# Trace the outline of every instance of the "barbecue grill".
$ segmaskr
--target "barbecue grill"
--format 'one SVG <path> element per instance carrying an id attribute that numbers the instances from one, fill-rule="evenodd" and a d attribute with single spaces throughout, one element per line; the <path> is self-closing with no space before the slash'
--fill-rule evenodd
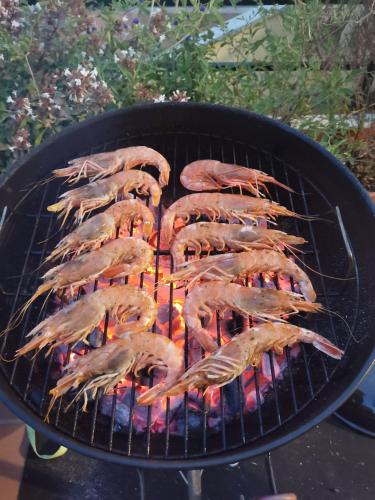
<path id="1" fill-rule="evenodd" d="M 346 352 L 341 362 L 329 359 L 309 346 L 301 346 L 298 356 L 285 349 L 285 368 L 279 376 L 273 355 L 269 356 L 271 382 L 265 394 L 260 390 L 260 370 L 253 370 L 254 404 L 252 411 L 244 411 L 245 394 L 240 379 L 220 389 L 216 425 L 210 426 L 210 402 L 202 394 L 193 413 L 185 394 L 179 414 L 179 433 L 170 430 L 175 414 L 170 401 L 166 402 L 163 432 L 153 432 L 154 407 L 146 408 L 144 428 L 140 432 L 134 424 L 136 384 L 130 385 L 127 424 L 118 429 L 118 390 L 111 397 L 110 412 L 101 412 L 103 395 L 90 403 L 87 413 L 82 413 L 80 400 L 65 411 L 69 397 L 56 404 L 48 423 L 44 421 L 49 400 L 48 391 L 56 383 L 56 368 L 52 356 L 44 358 L 43 352 L 11 362 L 16 349 L 24 343 L 27 332 L 57 305 L 51 299 L 44 305 L 42 299 L 36 301 L 16 328 L 0 340 L 1 353 L 0 396 L 10 409 L 28 424 L 54 441 L 89 456 L 118 463 L 146 467 L 192 469 L 233 462 L 259 454 L 282 444 L 306 431 L 330 414 L 354 391 L 374 359 L 374 341 L 372 335 L 375 260 L 372 255 L 375 243 L 374 212 L 365 191 L 351 173 L 329 153 L 302 134 L 273 120 L 252 113 L 220 106 L 188 103 L 168 103 L 138 106 L 105 114 L 70 127 L 31 152 L 26 158 L 9 169 L 0 184 L 1 202 L 0 262 L 1 319 L 3 328 L 10 317 L 34 292 L 44 271 L 38 267 L 69 228 L 60 229 L 58 220 L 45 209 L 68 187 L 59 180 L 43 183 L 53 169 L 64 166 L 71 158 L 134 145 L 145 145 L 155 148 L 167 158 L 172 168 L 170 183 L 164 190 L 161 204 L 157 210 L 158 230 L 156 240 L 154 282 L 159 280 L 161 259 L 168 260 L 168 251 L 160 246 L 160 220 L 163 210 L 175 200 L 188 193 L 179 183 L 179 175 L 184 165 L 200 158 L 212 158 L 260 169 L 293 188 L 293 193 L 271 186 L 271 198 L 300 214 L 317 216 L 315 220 L 279 219 L 280 229 L 305 238 L 308 242 L 301 257 L 305 264 L 317 272 L 307 269 L 322 305 L 342 316 L 326 314 L 308 318 L 300 317 L 293 320 L 327 337 Z M 166 333 L 172 337 L 172 307 L 175 289 L 168 285 L 169 313 Z M 189 331 L 185 331 L 185 360 L 187 364 Z M 70 348 L 62 354 L 66 364 L 72 353 Z M 220 344 L 222 323 L 217 321 L 217 336 Z M 101 340 L 107 341 L 108 320 Z M 259 286 L 265 286 L 264 278 L 259 276 Z M 145 278 L 142 274 L 139 282 L 142 287 Z"/>

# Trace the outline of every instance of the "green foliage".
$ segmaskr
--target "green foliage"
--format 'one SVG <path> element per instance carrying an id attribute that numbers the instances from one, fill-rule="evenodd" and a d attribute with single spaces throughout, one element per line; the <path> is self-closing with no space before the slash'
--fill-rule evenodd
<path id="1" fill-rule="evenodd" d="M 129 0 L 114 1 L 97 9 L 86 5 L 83 0 L 46 0 L 32 7 L 23 2 L 9 0 L 0 15 L 0 76 L 2 84 L 0 91 L 0 166 L 4 168 L 11 160 L 73 121 L 116 107 L 124 107 L 141 101 L 186 100 L 213 102 L 241 107 L 280 119 L 303 130 L 343 159 L 350 162 L 359 146 L 358 141 L 345 139 L 353 126 L 346 118 L 363 107 L 366 97 L 360 93 L 358 83 L 367 70 L 364 62 L 351 69 L 343 63 L 343 55 L 340 51 L 342 32 L 352 18 L 354 6 L 349 5 L 333 10 L 320 1 L 314 0 L 305 3 L 297 0 L 295 5 L 286 7 L 278 13 L 259 7 L 260 19 L 234 35 L 230 33 L 214 44 L 212 26 L 225 26 L 220 11 L 223 1 L 211 0 L 203 5 L 198 0 L 180 1 L 179 8 L 170 13 L 150 0 L 140 2 Z M 213 63 L 219 45 L 230 53 L 236 68 Z"/>

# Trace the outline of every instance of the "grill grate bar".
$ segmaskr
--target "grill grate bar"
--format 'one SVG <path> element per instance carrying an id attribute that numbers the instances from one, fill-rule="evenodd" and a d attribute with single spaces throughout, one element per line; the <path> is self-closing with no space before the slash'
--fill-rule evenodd
<path id="1" fill-rule="evenodd" d="M 162 206 L 161 202 L 158 207 L 157 226 L 157 243 L 155 261 L 154 299 L 157 304 L 158 298 L 158 292 L 159 270 L 160 253 L 161 235 L 161 226 Z M 150 405 L 147 409 L 147 432 L 146 445 L 147 455 L 149 456 L 150 452 L 151 430 L 151 426 L 152 406 Z M 153 377 L 151 373 L 149 387 L 151 388 L 153 384 Z M 152 331 L 154 333 L 156 333 L 156 323 L 153 324 Z"/>

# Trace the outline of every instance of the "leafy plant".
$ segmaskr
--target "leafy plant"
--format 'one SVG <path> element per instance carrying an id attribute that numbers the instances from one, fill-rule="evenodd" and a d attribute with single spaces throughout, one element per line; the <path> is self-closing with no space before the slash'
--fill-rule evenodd
<path id="1" fill-rule="evenodd" d="M 197 0 L 183 0 L 172 13 L 152 0 L 127 0 L 108 2 L 85 2 L 81 0 L 46 0 L 31 6 L 19 0 L 1 0 L 0 5 L 0 79 L 0 165 L 3 169 L 9 162 L 71 122 L 111 108 L 128 106 L 136 102 L 169 100 L 214 102 L 246 108 L 284 121 L 303 130 L 358 170 L 369 186 L 373 177 L 366 166 L 366 177 L 357 166 L 366 157 L 368 144 L 361 133 L 364 112 L 371 109 L 373 72 L 371 51 L 361 50 L 367 31 L 370 35 L 374 17 L 370 6 L 359 6 L 349 3 L 333 9 L 318 0 L 298 1 L 278 12 L 259 6 L 260 20 L 237 33 L 228 33 L 218 42 L 213 41 L 213 26 L 225 27 L 220 9 L 223 0 L 211 0 L 203 5 Z M 232 65 L 219 65 L 214 62 L 218 47 L 230 54 Z M 358 125 L 347 118 L 356 115 Z"/>

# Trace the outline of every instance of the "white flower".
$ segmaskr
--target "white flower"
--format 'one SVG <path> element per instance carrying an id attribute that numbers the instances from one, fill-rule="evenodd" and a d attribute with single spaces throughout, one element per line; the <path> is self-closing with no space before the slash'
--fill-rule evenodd
<path id="1" fill-rule="evenodd" d="M 31 12 L 40 12 L 42 8 L 41 7 L 40 3 L 38 2 L 34 5 L 30 5 L 29 8 Z"/>
<path id="2" fill-rule="evenodd" d="M 57 104 L 55 104 L 54 107 L 55 109 L 60 110 L 61 110 L 61 106 Z"/>
<path id="3" fill-rule="evenodd" d="M 166 25 L 166 26 L 169 31 L 172 27 L 170 22 L 169 21 Z"/>
<path id="4" fill-rule="evenodd" d="M 63 71 L 64 76 L 69 76 L 71 75 L 71 71 L 67 68 L 65 68 L 64 73 Z"/>
<path id="5" fill-rule="evenodd" d="M 14 152 L 16 148 L 14 147 L 16 146 L 9 146 L 8 149 L 12 152 Z"/>
<path id="6" fill-rule="evenodd" d="M 5 54 L 0 53 L 0 61 L 4 61 L 5 60 L 4 55 Z"/>
<path id="7" fill-rule="evenodd" d="M 15 102 L 11 96 L 8 96 L 6 100 L 7 103 L 11 104 Z"/>
<path id="8" fill-rule="evenodd" d="M 48 99 L 50 97 L 49 93 L 45 92 L 41 94 L 41 97 Z"/>
<path id="9" fill-rule="evenodd" d="M 161 34 L 159 40 L 161 42 L 163 42 L 164 41 L 166 37 L 165 34 Z"/>
<path id="10" fill-rule="evenodd" d="M 28 98 L 25 98 L 24 101 L 24 108 L 27 110 L 31 109 L 31 107 L 30 102 Z"/>
<path id="11" fill-rule="evenodd" d="M 98 76 L 98 72 L 96 67 L 95 66 L 91 72 L 91 76 L 92 78 L 96 78 Z"/>
<path id="12" fill-rule="evenodd" d="M 82 50 L 81 55 L 84 59 L 85 58 L 87 54 L 85 53 L 87 52 L 83 51 Z"/>
<path id="13" fill-rule="evenodd" d="M 84 77 L 88 76 L 90 72 L 85 68 L 82 68 L 80 71 L 81 75 Z"/>
<path id="14" fill-rule="evenodd" d="M 114 62 L 117 63 L 121 60 L 120 59 L 117 55 L 118 54 L 114 54 Z"/>
<path id="15" fill-rule="evenodd" d="M 127 52 L 130 57 L 134 57 L 136 53 L 133 47 L 129 46 Z"/>
<path id="16" fill-rule="evenodd" d="M 122 22 L 125 23 L 128 21 L 128 18 L 125 14 L 122 18 Z"/>
<path id="17" fill-rule="evenodd" d="M 100 54 L 98 55 L 103 55 L 104 53 L 104 49 L 102 48 L 100 48 L 98 52 Z"/>
<path id="18" fill-rule="evenodd" d="M 81 86 L 82 82 L 80 78 L 76 78 L 75 80 L 74 78 L 74 82 L 76 86 Z"/>
<path id="19" fill-rule="evenodd" d="M 18 21 L 14 20 L 12 20 L 11 23 L 11 27 L 15 29 L 19 28 L 21 25 Z"/>
<path id="20" fill-rule="evenodd" d="M 164 94 L 162 94 L 157 97 L 156 97 L 153 99 L 154 103 L 165 102 L 166 99 Z"/>
<path id="21" fill-rule="evenodd" d="M 96 82 L 94 82 L 91 84 L 92 88 L 97 89 L 99 85 L 99 83 L 95 81 Z"/>

